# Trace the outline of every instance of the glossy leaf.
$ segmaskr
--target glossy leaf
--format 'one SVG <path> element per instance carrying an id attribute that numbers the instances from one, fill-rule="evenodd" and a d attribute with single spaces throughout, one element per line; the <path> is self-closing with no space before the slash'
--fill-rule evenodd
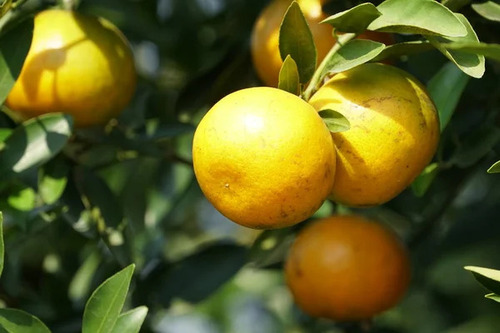
<path id="1" fill-rule="evenodd" d="M 486 171 L 489 173 L 500 173 L 500 160 L 496 162 Z"/>
<path id="2" fill-rule="evenodd" d="M 469 80 L 469 77 L 456 67 L 453 63 L 449 62 L 442 67 L 430 80 L 427 87 L 430 95 L 435 104 L 439 114 L 440 126 L 441 131 L 447 126 L 453 114 L 463 92 Z"/>
<path id="3" fill-rule="evenodd" d="M 467 35 L 467 30 L 453 12 L 439 3 L 433 0 L 421 0 L 417 1 L 399 0 L 386 0 L 376 7 L 383 14 L 373 21 L 368 27 L 369 30 L 377 30 L 387 32 L 418 34 L 435 35 L 459 37 Z"/>
<path id="4" fill-rule="evenodd" d="M 23 333 L 50 333 L 50 331 L 45 324 L 36 317 L 30 314 L 20 310 L 16 309 L 6 308 L 2 308 L 0 311 L 0 328 L 2 332 Z"/>
<path id="5" fill-rule="evenodd" d="M 0 172 L 7 172 L 11 170 L 18 173 L 41 165 L 50 159 L 62 150 L 69 138 L 72 132 L 72 117 L 60 114 L 48 114 L 35 118 L 31 119 L 18 126 L 6 140 L 4 149 L 0 151 Z"/>
<path id="6" fill-rule="evenodd" d="M 344 11 L 340 12 L 329 17 L 320 23 L 326 23 L 331 25 L 338 31 L 343 32 L 347 32 L 360 33 L 366 30 L 366 29 L 371 22 L 381 15 L 381 14 L 377 9 L 372 3 L 363 3 Z"/>
<path id="7" fill-rule="evenodd" d="M 465 269 L 472 272 L 477 281 L 481 283 L 484 287 L 497 294 L 500 294 L 500 270 L 497 270 L 488 268 L 473 266 L 466 266 Z"/>
<path id="8" fill-rule="evenodd" d="M 33 29 L 33 20 L 26 20 L 3 35 L 0 39 L 0 104 L 3 104 L 21 71 L 26 56 L 29 50 L 31 44 Z"/>
<path id="9" fill-rule="evenodd" d="M 4 264 L 5 254 L 5 250 L 3 232 L 3 214 L 0 210 L 0 276 L 2 275 Z"/>
<path id="10" fill-rule="evenodd" d="M 350 41 L 340 48 L 333 56 L 329 58 L 323 72 L 322 76 L 328 73 L 337 73 L 342 72 L 367 62 L 373 59 L 385 49 L 385 44 L 369 40 L 355 39 Z"/>
<path id="11" fill-rule="evenodd" d="M 476 3 L 471 5 L 471 6 L 478 14 L 487 19 L 493 21 L 500 22 L 500 4 L 498 4 L 492 1 L 486 1 L 488 2 L 480 3 Z"/>
<path id="12" fill-rule="evenodd" d="M 488 43 L 466 42 L 451 42 L 443 45 L 447 50 L 452 51 L 460 51 L 466 53 L 471 53 L 485 56 L 487 58 L 500 62 L 500 44 Z"/>
<path id="13" fill-rule="evenodd" d="M 493 293 L 491 293 L 484 296 L 487 298 L 493 300 L 500 303 L 500 295 Z"/>
<path id="14" fill-rule="evenodd" d="M 311 78 L 314 73 L 316 66 L 317 53 L 312 34 L 297 2 L 293 1 L 289 7 L 284 17 L 280 27 L 279 40 L 279 46 L 281 57 L 284 61 L 289 54 L 293 58 L 297 65 L 299 74 L 299 79 L 301 83 L 307 83 Z"/>
<path id="15" fill-rule="evenodd" d="M 57 158 L 52 160 L 48 163 L 44 165 L 44 167 L 40 169 L 38 180 L 38 185 L 39 193 L 43 201 L 47 204 L 53 204 L 60 198 L 64 191 L 67 183 L 68 177 L 69 167 L 65 161 Z"/>
<path id="16" fill-rule="evenodd" d="M 415 179 L 411 185 L 411 188 L 416 197 L 422 197 L 427 191 L 430 186 L 437 175 L 439 170 L 439 166 L 438 163 L 433 163 L 426 166 L 426 167 L 419 176 Z"/>
<path id="17" fill-rule="evenodd" d="M 125 301 L 134 269 L 135 265 L 131 264 L 105 281 L 93 292 L 86 305 L 83 316 L 83 322 L 82 333 L 106 333 L 111 332 L 117 321 Z"/>
<path id="18" fill-rule="evenodd" d="M 321 117 L 331 133 L 341 132 L 349 130 L 350 126 L 348 119 L 338 112 L 330 109 L 326 109 L 318 112 Z"/>
<path id="19" fill-rule="evenodd" d="M 138 333 L 143 323 L 148 312 L 148 308 L 144 306 L 141 306 L 134 309 L 128 311 L 119 315 L 118 319 L 111 333 Z"/>
<path id="20" fill-rule="evenodd" d="M 402 56 L 406 56 L 416 54 L 434 49 L 434 46 L 428 41 L 409 41 L 407 42 L 398 43 L 391 45 L 389 45 L 384 48 L 381 53 L 374 58 L 373 61 L 378 61 L 389 58 L 398 58 Z"/>
<path id="21" fill-rule="evenodd" d="M 481 78 L 485 71 L 485 61 L 484 56 L 471 53 L 468 53 L 457 50 L 453 50 L 446 48 L 446 44 L 452 42 L 466 42 L 479 43 L 478 37 L 467 19 L 462 14 L 456 14 L 457 17 L 467 29 L 467 35 L 463 37 L 459 37 L 455 38 L 451 37 L 447 38 L 439 37 L 427 36 L 427 39 L 442 53 L 462 70 L 466 74 L 475 78 Z"/>
<path id="22" fill-rule="evenodd" d="M 300 90 L 299 75 L 297 66 L 294 60 L 288 54 L 284 61 L 280 70 L 279 77 L 279 81 L 278 88 L 285 91 L 289 92 L 295 95 L 300 95 Z"/>

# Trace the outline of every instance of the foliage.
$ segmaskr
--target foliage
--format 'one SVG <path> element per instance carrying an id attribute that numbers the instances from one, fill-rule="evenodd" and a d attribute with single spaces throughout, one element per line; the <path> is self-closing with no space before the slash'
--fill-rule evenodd
<path id="1" fill-rule="evenodd" d="M 218 100 L 232 91 L 260 84 L 252 68 L 248 45 L 252 24 L 267 1 L 225 0 L 197 1 L 141 0 L 69 0 L 81 12 L 106 17 L 120 28 L 130 41 L 135 52 L 139 83 L 132 101 L 119 119 L 99 128 L 73 129 L 71 116 L 52 114 L 21 122 L 3 105 L 0 114 L 0 210 L 3 214 L 0 249 L 3 272 L 0 281 L 0 297 L 5 308 L 0 310 L 0 324 L 4 330 L 52 332 L 96 331 L 136 332 L 140 330 L 147 332 L 276 332 L 292 330 L 299 332 L 357 332 L 359 324 L 330 322 L 311 318 L 297 310 L 283 287 L 283 261 L 293 237 L 308 221 L 294 227 L 260 233 L 235 225 L 215 211 L 204 198 L 196 182 L 191 165 L 191 144 L 193 131 L 202 116 Z M 456 331 L 493 332 L 499 324 L 497 303 L 484 301 L 480 286 L 462 267 L 468 264 L 500 268 L 498 253 L 499 236 L 500 168 L 500 113 L 498 5 L 490 1 L 484 3 L 468 1 L 394 0 L 366 2 L 344 0 L 324 4 L 324 9 L 332 15 L 324 21 L 344 32 L 323 62 L 315 65 L 312 39 L 297 4 L 291 6 L 281 30 L 283 67 L 280 76 L 280 87 L 308 99 L 327 76 L 370 61 L 388 60 L 416 76 L 427 86 L 441 116 L 441 143 L 435 159 L 407 191 L 383 206 L 355 210 L 327 201 L 314 217 L 324 217 L 334 213 L 356 212 L 386 222 L 403 236 L 411 252 L 413 275 L 411 290 L 400 305 L 373 320 L 373 331 L 414 332 Z M 0 98 L 3 103 L 17 77 L 31 39 L 33 14 L 51 6 L 68 6 L 68 1 L 16 0 L 0 2 Z M 354 39 L 364 28 L 396 34 L 396 45 Z M 468 269 L 483 283 L 495 294 L 488 297 L 498 300 L 498 280 L 483 269 Z M 350 124 L 335 110 L 323 110 L 323 116 L 335 130 L 345 130 Z M 302 48 L 292 43 L 299 35 Z"/>

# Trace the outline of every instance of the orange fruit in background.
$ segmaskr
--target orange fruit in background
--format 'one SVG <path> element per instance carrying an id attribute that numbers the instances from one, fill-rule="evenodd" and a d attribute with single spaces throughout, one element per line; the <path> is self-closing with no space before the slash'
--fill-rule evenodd
<path id="1" fill-rule="evenodd" d="M 215 104 L 202 119 L 195 132 L 193 142 L 193 163 L 195 175 L 202 190 L 206 197 L 221 213 L 234 222 L 247 227 L 259 229 L 268 229 L 289 226 L 302 221 L 311 216 L 321 205 L 331 191 L 335 172 L 335 152 L 330 133 L 314 108 L 296 95 L 272 87 L 258 87 L 239 90 L 228 95 Z"/>
<path id="2" fill-rule="evenodd" d="M 279 73 L 282 63 L 278 44 L 279 40 L 279 29 L 284 16 L 292 0 L 272 0 L 264 9 L 259 16 L 254 25 L 251 37 L 251 53 L 254 67 L 260 79 L 268 86 L 276 87 L 278 84 Z M 317 51 L 317 61 L 318 63 L 323 59 L 334 44 L 336 40 L 333 36 L 333 30 L 331 25 L 318 23 L 329 17 L 322 10 L 321 4 L 326 1 L 314 0 L 299 0 L 297 1 L 307 21 L 315 43 Z"/>
<path id="3" fill-rule="evenodd" d="M 86 126 L 104 123 L 116 116 L 127 106 L 134 92 L 136 84 L 136 76 L 132 52 L 127 41 L 121 32 L 111 23 L 105 20 L 70 11 L 53 9 L 40 12 L 35 18 L 32 43 L 20 74 L 6 101 L 7 106 L 24 118 L 29 118 L 52 112 L 62 112 L 72 115 L 76 126 Z"/>
<path id="4" fill-rule="evenodd" d="M 339 321 L 350 321 L 368 319 L 396 305 L 406 292 L 410 279 L 410 264 L 406 249 L 395 234 L 390 230 L 375 222 L 358 215 L 334 216 L 314 221 L 300 232 L 290 249 L 285 266 L 286 282 L 298 306 L 311 316 L 328 318 Z"/>
<path id="5" fill-rule="evenodd" d="M 400 69 L 387 65 L 372 63 L 362 65 L 336 75 L 317 91 L 309 101 L 317 110 L 330 109 L 340 112 L 349 120 L 351 128 L 344 132 L 332 134 L 338 156 L 335 182 L 331 197 L 335 201 L 352 206 L 370 206 L 385 203 L 399 194 L 416 178 L 431 160 L 437 148 L 439 137 L 439 121 L 436 109 L 425 88 L 410 74 Z"/>

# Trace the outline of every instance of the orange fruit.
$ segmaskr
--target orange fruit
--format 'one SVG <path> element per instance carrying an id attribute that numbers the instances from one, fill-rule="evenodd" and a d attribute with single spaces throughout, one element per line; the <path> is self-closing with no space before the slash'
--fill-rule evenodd
<path id="1" fill-rule="evenodd" d="M 86 126 L 104 123 L 119 114 L 129 102 L 135 90 L 136 77 L 132 53 L 128 42 L 119 30 L 111 23 L 101 18 L 96 18 L 75 12 L 55 9 L 41 12 L 35 16 L 33 37 L 31 46 L 19 76 L 6 101 L 6 105 L 24 118 L 29 118 L 52 112 L 62 112 L 72 115 L 76 126 Z"/>
<path id="2" fill-rule="evenodd" d="M 338 156 L 335 182 L 331 198 L 340 203 L 351 206 L 370 206 L 385 203 L 399 194 L 419 175 L 432 158 L 437 148 L 439 137 L 439 121 L 436 109 L 425 88 L 412 76 L 403 70 L 387 65 L 373 63 L 362 65 L 350 70 L 337 74 L 316 92 L 309 101 L 317 110 L 330 109 L 340 112 L 350 121 L 351 128 L 344 132 L 332 134 Z"/>
<path id="3" fill-rule="evenodd" d="M 356 214 L 346 216 L 334 216 L 315 221 L 301 231 L 292 245 L 285 263 L 285 275 L 287 284 L 297 305 L 305 312 L 312 316 L 328 318 L 339 321 L 350 321 L 368 319 L 396 305 L 406 292 L 410 279 L 410 265 L 406 249 L 394 233 L 381 225 Z"/>
<path id="4" fill-rule="evenodd" d="M 335 172 L 335 152 L 330 134 L 326 126 L 313 107 L 299 97 L 276 88 L 266 87 L 257 87 L 240 90 L 228 95 L 215 104 L 202 119 L 195 132 L 193 142 L 193 161 L 194 171 L 201 189 L 207 198 L 221 213 L 234 222 L 244 226 L 259 229 L 279 228 L 295 224 L 311 216 L 321 205 L 331 191 Z"/>
<path id="5" fill-rule="evenodd" d="M 274 87 L 278 85 L 279 72 L 281 68 L 282 62 L 278 45 L 279 39 L 279 29 L 284 16 L 292 0 L 273 0 L 263 10 L 256 21 L 253 28 L 251 38 L 251 53 L 254 67 L 259 77 L 266 85 Z M 316 0 L 298 0 L 297 2 L 301 8 L 313 36 L 317 51 L 317 62 L 321 62 L 328 52 L 335 43 L 332 26 L 325 24 L 318 24 L 328 17 L 322 10 L 321 4 L 326 1 Z"/>

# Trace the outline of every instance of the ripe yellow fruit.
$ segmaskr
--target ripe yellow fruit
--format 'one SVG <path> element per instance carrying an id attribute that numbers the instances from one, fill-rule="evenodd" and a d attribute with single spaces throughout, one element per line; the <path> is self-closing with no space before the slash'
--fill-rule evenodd
<path id="1" fill-rule="evenodd" d="M 136 78 L 133 56 L 128 42 L 119 30 L 109 22 L 101 18 L 97 18 L 70 11 L 60 10 L 47 10 L 36 15 L 32 43 L 20 75 L 6 101 L 6 105 L 24 118 L 29 118 L 52 112 L 63 112 L 74 116 L 75 126 L 86 126 L 104 123 L 119 114 L 129 102 L 135 90 Z"/>
<path id="2" fill-rule="evenodd" d="M 290 249 L 285 266 L 285 278 L 297 305 L 304 311 L 312 316 L 328 318 L 339 321 L 350 321 L 368 319 L 396 305 L 406 292 L 410 279 L 410 265 L 406 249 L 394 233 L 381 225 L 357 215 L 334 216 L 316 221 L 301 231 Z"/>
<path id="3" fill-rule="evenodd" d="M 262 12 L 259 16 L 254 25 L 251 37 L 251 51 L 254 67 L 261 80 L 268 86 L 276 87 L 278 84 L 279 73 L 282 63 L 278 45 L 279 41 L 279 29 L 283 18 L 292 0 L 273 0 Z M 318 63 L 323 59 L 334 44 L 336 40 L 333 36 L 333 30 L 331 25 L 318 23 L 328 17 L 322 10 L 321 4 L 326 1 L 316 0 L 297 0 L 298 3 L 307 21 L 317 48 L 317 59 Z"/>
<path id="4" fill-rule="evenodd" d="M 350 121 L 351 127 L 348 131 L 332 134 L 337 151 L 337 171 L 331 198 L 336 201 L 351 206 L 368 206 L 380 204 L 389 201 L 405 189 L 420 173 L 430 161 L 436 150 L 439 138 L 439 123 L 437 111 L 425 88 L 412 76 L 404 71 L 391 66 L 380 64 L 364 64 L 348 71 L 337 74 L 314 94 L 309 102 L 318 110 L 331 109 L 340 112 Z"/>
<path id="5" fill-rule="evenodd" d="M 312 106 L 293 94 L 272 87 L 256 87 L 237 91 L 226 96 L 213 106 L 200 122 L 193 139 L 193 165 L 198 182 L 204 194 L 217 210 L 234 222 L 244 226 L 259 229 L 268 229 L 289 226 L 304 220 L 313 214 L 331 192 L 335 170 L 335 152 L 330 133 L 322 120 Z"/>

